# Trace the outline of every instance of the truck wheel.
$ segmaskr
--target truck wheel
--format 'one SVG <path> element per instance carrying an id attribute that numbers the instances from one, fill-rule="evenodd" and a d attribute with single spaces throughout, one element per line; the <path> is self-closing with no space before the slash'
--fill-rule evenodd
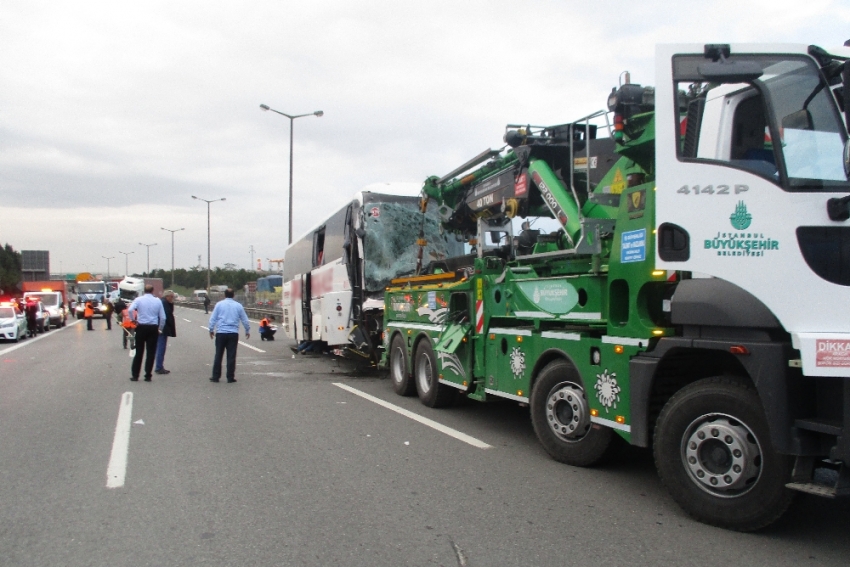
<path id="1" fill-rule="evenodd" d="M 767 424 L 759 398 L 753 387 L 735 377 L 724 376 L 704 379 L 689 385 L 678 392 L 667 402 L 658 419 L 654 439 L 654 457 L 660 478 L 674 499 L 689 515 L 702 522 L 734 530 L 751 531 L 765 527 L 781 517 L 793 500 L 794 493 L 784 486 L 790 481 L 792 461 L 789 457 L 776 453 L 772 446 Z"/>
<path id="2" fill-rule="evenodd" d="M 408 370 L 408 364 L 406 347 L 404 343 L 404 339 L 399 335 L 395 335 L 391 343 L 390 352 L 390 375 L 392 380 L 394 391 L 401 396 L 409 396 L 414 394 L 416 390 L 416 385 Z"/>
<path id="3" fill-rule="evenodd" d="M 457 391 L 450 387 L 440 384 L 438 379 L 436 359 L 433 351 L 430 336 L 418 342 L 414 358 L 414 367 L 415 385 L 420 399 L 424 405 L 434 408 L 450 405 L 455 399 Z"/>
<path id="4" fill-rule="evenodd" d="M 590 409 L 581 378 L 574 366 L 566 361 L 558 360 L 547 365 L 540 374 L 533 387 L 530 402 L 531 419 L 536 435 L 546 451 L 557 461 L 576 466 L 591 466 L 606 457 L 615 433 L 610 428 L 590 423 Z"/>

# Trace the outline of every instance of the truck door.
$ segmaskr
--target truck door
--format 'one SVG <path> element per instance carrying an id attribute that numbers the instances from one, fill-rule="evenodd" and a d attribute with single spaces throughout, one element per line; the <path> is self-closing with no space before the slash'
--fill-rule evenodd
<path id="1" fill-rule="evenodd" d="M 723 279 L 749 292 L 769 309 L 789 333 L 803 357 L 803 370 L 806 375 L 850 376 L 850 321 L 845 310 L 850 298 L 850 222 L 831 220 L 827 212 L 828 199 L 846 196 L 850 190 L 843 164 L 843 147 L 848 136 L 834 98 L 816 60 L 801 46 L 793 46 L 777 55 L 774 46 L 737 52 L 734 46 L 659 46 L 657 53 L 656 122 L 657 186 L 656 190 L 657 266 L 670 270 L 683 270 Z M 838 345 L 838 354 L 828 354 L 831 345 Z"/>

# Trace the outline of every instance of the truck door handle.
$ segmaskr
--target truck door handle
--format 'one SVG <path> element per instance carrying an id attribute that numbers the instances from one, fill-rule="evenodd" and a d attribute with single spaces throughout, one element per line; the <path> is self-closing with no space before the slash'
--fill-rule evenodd
<path id="1" fill-rule="evenodd" d="M 830 220 L 835 221 L 845 221 L 850 219 L 850 207 L 848 207 L 848 203 L 850 203 L 850 195 L 840 198 L 830 198 L 827 202 L 827 210 Z"/>

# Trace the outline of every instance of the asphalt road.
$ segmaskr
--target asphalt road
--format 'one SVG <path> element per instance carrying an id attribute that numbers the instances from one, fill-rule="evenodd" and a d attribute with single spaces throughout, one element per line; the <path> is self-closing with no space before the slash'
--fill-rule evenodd
<path id="1" fill-rule="evenodd" d="M 413 398 L 397 397 L 385 375 L 359 373 L 345 363 L 322 356 L 292 356 L 288 341 L 261 342 L 256 335 L 238 348 L 237 384 L 208 382 L 214 349 L 204 326 L 209 317 L 195 310 L 176 308 L 178 338 L 170 340 L 165 364 L 173 373 L 146 382 L 130 382 L 130 357 L 121 347 L 120 330 L 96 319 L 93 333 L 79 323 L 15 345 L 0 344 L 0 564 L 4 566 L 427 566 L 584 566 L 615 565 L 723 566 L 846 565 L 850 562 L 850 503 L 800 496 L 787 515 L 774 526 L 757 534 L 740 534 L 703 525 L 688 518 L 663 491 L 648 452 L 626 447 L 614 462 L 596 470 L 576 468 L 553 462 L 537 443 L 526 410 L 511 403 L 465 403 L 447 410 L 430 410 Z M 123 402 L 129 432 L 122 486 L 106 487 Z M 444 433 L 357 394 L 367 394 L 452 429 Z M 452 437 L 454 431 L 470 436 L 473 440 Z"/>

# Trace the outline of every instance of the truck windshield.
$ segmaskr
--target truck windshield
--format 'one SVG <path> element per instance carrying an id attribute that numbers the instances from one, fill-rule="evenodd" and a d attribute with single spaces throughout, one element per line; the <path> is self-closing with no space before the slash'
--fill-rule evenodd
<path id="1" fill-rule="evenodd" d="M 105 285 L 102 283 L 77 283 L 76 287 L 78 293 L 104 293 L 105 289 Z"/>
<path id="2" fill-rule="evenodd" d="M 34 297 L 42 301 L 43 305 L 47 307 L 58 306 L 58 299 L 56 294 L 52 293 L 29 293 L 24 296 L 27 297 Z"/>
<path id="3" fill-rule="evenodd" d="M 416 269 L 419 248 L 417 241 L 420 230 L 423 226 L 423 216 L 416 201 L 407 202 L 385 202 L 371 203 L 364 209 L 365 219 L 362 225 L 366 232 L 363 238 L 365 265 L 365 286 L 368 292 L 382 291 L 392 279 L 413 273 Z M 447 234 L 442 234 L 435 204 L 431 202 L 424 217 L 424 237 L 427 243 L 423 251 L 423 266 L 434 260 L 438 260 L 463 254 L 462 245 Z"/>
<path id="4" fill-rule="evenodd" d="M 682 156 L 724 161 L 735 167 L 749 170 L 784 186 L 786 190 L 845 191 L 850 187 L 843 166 L 843 147 L 846 133 L 832 93 L 813 60 L 802 56 L 733 56 L 729 59 L 757 63 L 762 69 L 762 75 L 751 83 L 734 83 L 699 80 L 699 67 L 707 60 L 693 56 L 674 58 L 674 69 L 679 80 L 678 88 L 688 91 L 687 127 L 682 127 Z"/>

